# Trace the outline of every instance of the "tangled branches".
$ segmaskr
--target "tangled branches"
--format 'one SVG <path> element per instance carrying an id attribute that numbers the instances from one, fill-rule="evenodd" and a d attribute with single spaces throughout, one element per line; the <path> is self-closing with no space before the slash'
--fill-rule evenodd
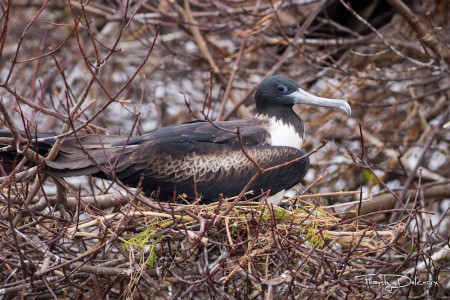
<path id="1" fill-rule="evenodd" d="M 448 118 L 450 97 L 448 14 L 445 1 L 427 0 L 407 6 L 400 0 L 377 1 L 369 4 L 358 1 L 181 1 L 74 2 L 2 1 L 0 23 L 0 110 L 3 129 L 0 141 L 3 160 L 0 169 L 0 295 L 6 299 L 21 297 L 62 298 L 254 298 L 300 298 L 449 297 L 449 272 L 448 209 L 450 168 Z M 248 201 L 239 202 L 228 199 L 209 205 L 185 205 L 155 202 L 119 182 L 88 178 L 54 179 L 40 171 L 45 160 L 55 158 L 66 137 L 87 133 L 120 134 L 131 137 L 164 126 L 191 120 L 189 115 L 208 110 L 206 117 L 212 121 L 248 117 L 254 112 L 251 96 L 262 79 L 276 73 L 289 75 L 311 91 L 330 97 L 349 99 L 352 106 L 352 119 L 316 108 L 297 107 L 307 126 L 305 152 L 315 150 L 323 138 L 332 141 L 311 156 L 312 167 L 296 195 L 285 199 L 286 207 L 273 207 L 263 202 L 252 202 L 260 191 L 245 195 Z M 40 144 L 52 141 L 50 152 L 39 151 Z M 57 138 L 44 136 L 46 132 L 57 132 Z M 185 105 L 185 97 L 192 99 L 188 110 Z"/>

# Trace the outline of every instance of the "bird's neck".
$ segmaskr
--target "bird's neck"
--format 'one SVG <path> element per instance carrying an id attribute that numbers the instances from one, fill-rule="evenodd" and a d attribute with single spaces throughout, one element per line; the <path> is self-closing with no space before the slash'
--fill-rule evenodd
<path id="1" fill-rule="evenodd" d="M 290 108 L 287 110 L 278 111 L 276 114 L 270 114 L 258 113 L 257 118 L 265 120 L 268 124 L 268 130 L 270 134 L 270 144 L 274 146 L 286 146 L 293 147 L 299 149 L 301 148 L 304 138 L 304 128 L 302 119 Z"/>

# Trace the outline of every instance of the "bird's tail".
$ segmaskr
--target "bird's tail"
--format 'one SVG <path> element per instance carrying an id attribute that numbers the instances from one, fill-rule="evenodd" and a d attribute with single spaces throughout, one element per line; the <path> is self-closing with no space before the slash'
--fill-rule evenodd
<path id="1" fill-rule="evenodd" d="M 127 139 L 122 136 L 102 136 L 94 134 L 90 134 L 77 138 L 71 138 L 65 141 L 58 154 L 55 160 L 50 160 L 46 161 L 46 166 L 44 172 L 50 175 L 58 177 L 65 177 L 87 175 L 91 175 L 102 178 L 107 178 L 110 170 L 120 168 L 127 161 L 126 157 L 130 154 L 131 147 L 122 142 Z"/>
<path id="2" fill-rule="evenodd" d="M 54 133 L 27 133 L 21 130 L 19 133 L 24 140 L 28 142 L 13 146 L 8 143 L 7 139 L 12 139 L 13 135 L 11 131 L 3 129 L 4 130 L 0 130 L 0 162 L 3 168 L 3 171 L 8 174 L 13 168 L 13 166 L 23 159 L 22 152 L 27 148 L 37 152 L 42 156 L 46 156 L 54 144 L 56 140 L 52 138 L 58 135 Z M 17 147 L 19 145 L 20 151 L 16 151 Z M 1 174 L 1 176 L 5 174 Z"/>
<path id="3" fill-rule="evenodd" d="M 129 148 L 123 141 L 127 139 L 122 136 L 101 136 L 94 134 L 81 134 L 76 137 L 66 138 L 55 160 L 45 160 L 45 166 L 40 170 L 54 177 L 65 177 L 87 175 L 104 178 L 109 177 L 105 171 L 115 167 L 116 159 L 122 155 L 125 156 L 129 155 Z M 56 140 L 57 133 L 36 133 L 27 134 L 24 132 L 20 132 L 21 136 L 29 142 L 22 147 L 27 147 L 45 157 L 53 146 Z M 0 161 L 5 172 L 8 174 L 13 168 L 24 157 L 15 148 L 8 145 L 4 142 L 2 143 L 1 138 L 12 138 L 11 132 L 4 130 L 0 130 Z M 120 160 L 121 165 L 127 160 Z"/>

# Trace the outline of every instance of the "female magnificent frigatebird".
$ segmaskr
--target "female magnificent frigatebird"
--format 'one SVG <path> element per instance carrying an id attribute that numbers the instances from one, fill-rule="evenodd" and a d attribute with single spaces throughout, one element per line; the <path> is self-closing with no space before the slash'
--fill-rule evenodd
<path id="1" fill-rule="evenodd" d="M 238 195 L 257 172 L 257 168 L 242 151 L 241 146 L 263 169 L 288 162 L 305 154 L 300 148 L 304 139 L 304 128 L 302 119 L 293 111 L 293 104 L 308 104 L 341 109 L 350 115 L 351 109 L 347 102 L 343 100 L 321 98 L 310 94 L 299 88 L 296 82 L 284 76 L 277 75 L 268 78 L 262 82 L 255 94 L 257 115 L 252 118 L 233 121 L 203 122 L 195 122 L 165 127 L 139 137 L 128 139 L 122 136 L 101 136 L 94 134 L 66 140 L 58 155 L 54 161 L 46 161 L 45 172 L 52 176 L 60 177 L 86 175 L 103 178 L 109 177 L 98 166 L 108 169 L 115 165 L 115 173 L 118 179 L 127 185 L 136 186 L 140 184 L 147 195 L 159 189 L 160 200 L 165 201 L 173 199 L 174 192 L 187 195 L 188 200 L 195 200 L 195 191 L 200 199 L 214 202 L 222 195 L 226 197 Z M 249 189 L 258 192 L 270 189 L 273 195 L 293 186 L 303 178 L 309 167 L 309 158 L 305 158 L 259 176 Z M 239 127 L 241 145 L 235 132 Z"/>

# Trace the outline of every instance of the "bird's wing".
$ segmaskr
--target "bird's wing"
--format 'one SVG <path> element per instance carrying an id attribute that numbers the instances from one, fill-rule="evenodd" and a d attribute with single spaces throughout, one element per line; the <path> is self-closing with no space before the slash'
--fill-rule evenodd
<path id="1" fill-rule="evenodd" d="M 268 129 L 268 124 L 257 118 L 250 118 L 241 120 L 231 121 L 208 122 L 206 121 L 195 122 L 191 122 L 183 124 L 168 126 L 136 138 L 131 139 L 127 142 L 123 140 L 115 145 L 120 146 L 126 142 L 129 145 L 136 145 L 144 143 L 147 141 L 155 141 L 161 139 L 173 138 L 188 139 L 194 141 L 234 145 L 239 145 L 237 131 L 239 127 L 239 134 L 244 145 L 258 145 L 267 144 L 270 135 Z"/>
<path id="2" fill-rule="evenodd" d="M 143 175 L 142 187 L 148 193 L 159 188 L 170 193 L 174 191 L 186 194 L 193 199 L 196 191 L 208 199 L 217 199 L 221 193 L 227 196 L 233 196 L 238 194 L 257 172 L 257 167 L 246 155 L 239 146 L 207 142 L 203 142 L 177 138 L 173 140 L 169 139 L 153 140 L 136 147 L 128 157 L 125 153 L 123 159 L 119 159 L 117 174 L 122 181 L 137 185 Z M 251 188 L 257 191 L 270 189 L 275 192 L 292 186 L 299 182 L 306 173 L 310 162 L 307 158 L 284 167 L 261 175 Z M 245 151 L 262 169 L 284 164 L 301 156 L 305 153 L 293 147 L 276 147 L 268 145 L 257 145 L 255 146 L 244 146 Z"/>
<path id="3" fill-rule="evenodd" d="M 151 155 L 151 147 L 156 147 L 160 153 L 179 155 L 197 150 L 205 145 L 221 145 L 240 146 L 235 132 L 237 128 L 241 128 L 240 134 L 244 145 L 251 146 L 265 143 L 268 137 L 268 131 L 261 125 L 261 121 L 257 119 L 246 119 L 232 122 L 217 122 L 218 126 L 207 122 L 198 122 L 165 127 L 145 135 L 129 139 L 122 136 L 107 136 L 94 134 L 82 136 L 78 138 L 73 137 L 65 141 L 55 161 L 47 161 L 48 173 L 57 176 L 72 176 L 93 174 L 100 171 L 96 164 L 108 169 L 112 166 L 116 166 L 118 172 L 135 161 L 127 161 L 131 156 L 136 158 L 135 152 L 144 158 Z"/>
<path id="4" fill-rule="evenodd" d="M 95 174 L 100 171 L 97 165 L 110 169 L 118 157 L 118 153 L 123 149 L 131 148 L 136 146 L 127 147 L 125 144 L 122 146 L 114 146 L 118 143 L 127 139 L 122 136 L 108 136 L 92 134 L 77 138 L 73 137 L 66 140 L 60 150 L 55 160 L 46 160 L 46 167 L 44 171 L 51 175 L 59 177 L 87 175 Z"/>

